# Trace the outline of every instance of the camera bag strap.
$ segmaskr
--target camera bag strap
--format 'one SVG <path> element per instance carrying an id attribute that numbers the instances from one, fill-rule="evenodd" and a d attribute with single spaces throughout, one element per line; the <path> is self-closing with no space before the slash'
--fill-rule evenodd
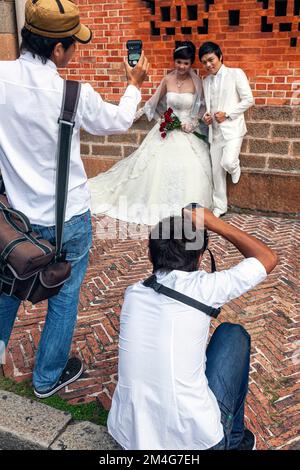
<path id="1" fill-rule="evenodd" d="M 81 84 L 78 81 L 64 80 L 64 90 L 62 103 L 61 114 L 58 120 L 59 126 L 58 136 L 57 155 L 56 189 L 55 219 L 56 239 L 56 261 L 64 260 L 64 254 L 62 254 L 63 231 L 68 190 L 69 173 L 70 159 L 71 143 L 75 122 L 75 118 L 80 95 Z"/>

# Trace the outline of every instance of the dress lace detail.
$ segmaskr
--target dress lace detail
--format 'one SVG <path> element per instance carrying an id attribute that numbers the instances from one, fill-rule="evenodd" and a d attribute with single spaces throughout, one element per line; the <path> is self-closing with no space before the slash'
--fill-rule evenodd
<path id="1" fill-rule="evenodd" d="M 212 202 L 212 182 L 211 165 L 208 146 L 194 135 L 185 133 L 180 130 L 175 130 L 168 134 L 165 140 L 161 138 L 159 130 L 160 123 L 156 123 L 138 149 L 128 157 L 120 161 L 109 170 L 89 180 L 93 213 L 104 213 L 109 216 L 130 222 L 154 225 L 160 218 L 175 214 L 179 214 L 182 207 L 190 202 L 198 202 L 206 207 L 211 208 Z M 183 93 L 167 92 L 167 103 L 183 123 L 188 123 L 192 121 L 190 115 L 193 99 L 193 93 Z"/>

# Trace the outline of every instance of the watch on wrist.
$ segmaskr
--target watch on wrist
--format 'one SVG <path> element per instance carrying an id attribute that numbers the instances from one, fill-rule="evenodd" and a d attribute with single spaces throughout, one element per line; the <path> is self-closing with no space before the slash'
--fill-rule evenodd
<path id="1" fill-rule="evenodd" d="M 231 117 L 226 113 L 225 114 L 225 118 L 228 119 Z"/>

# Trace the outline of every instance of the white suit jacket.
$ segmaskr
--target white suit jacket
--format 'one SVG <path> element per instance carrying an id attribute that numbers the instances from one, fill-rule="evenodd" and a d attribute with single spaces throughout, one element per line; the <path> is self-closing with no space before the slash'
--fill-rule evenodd
<path id="1" fill-rule="evenodd" d="M 235 138 L 242 137 L 246 134 L 247 130 L 244 115 L 245 111 L 254 104 L 254 100 L 247 76 L 240 68 L 229 68 L 223 65 L 223 68 L 219 92 L 218 111 L 226 112 L 231 117 L 219 125 L 225 140 L 230 140 Z M 211 80 L 209 75 L 203 79 L 203 88 L 206 107 L 207 112 L 210 112 L 210 96 Z M 209 142 L 211 143 L 213 139 L 213 129 L 211 125 L 209 127 Z"/>

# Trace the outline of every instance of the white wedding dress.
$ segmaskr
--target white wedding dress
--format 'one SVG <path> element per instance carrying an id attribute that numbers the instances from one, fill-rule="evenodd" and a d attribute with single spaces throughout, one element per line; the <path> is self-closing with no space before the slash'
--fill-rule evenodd
<path id="1" fill-rule="evenodd" d="M 174 130 L 168 133 L 166 138 L 162 139 L 159 129 L 160 124 L 156 123 L 137 150 L 128 157 L 123 159 L 106 172 L 89 179 L 92 213 L 97 214 L 102 213 L 117 219 L 138 224 L 153 225 L 163 218 L 172 215 L 180 215 L 182 207 L 191 202 L 197 202 L 207 208 L 212 209 L 212 172 L 208 145 L 192 133 L 186 133 L 180 130 Z M 190 112 L 192 107 L 194 94 L 190 93 L 183 93 L 167 92 L 167 104 L 184 124 L 190 121 Z"/>

